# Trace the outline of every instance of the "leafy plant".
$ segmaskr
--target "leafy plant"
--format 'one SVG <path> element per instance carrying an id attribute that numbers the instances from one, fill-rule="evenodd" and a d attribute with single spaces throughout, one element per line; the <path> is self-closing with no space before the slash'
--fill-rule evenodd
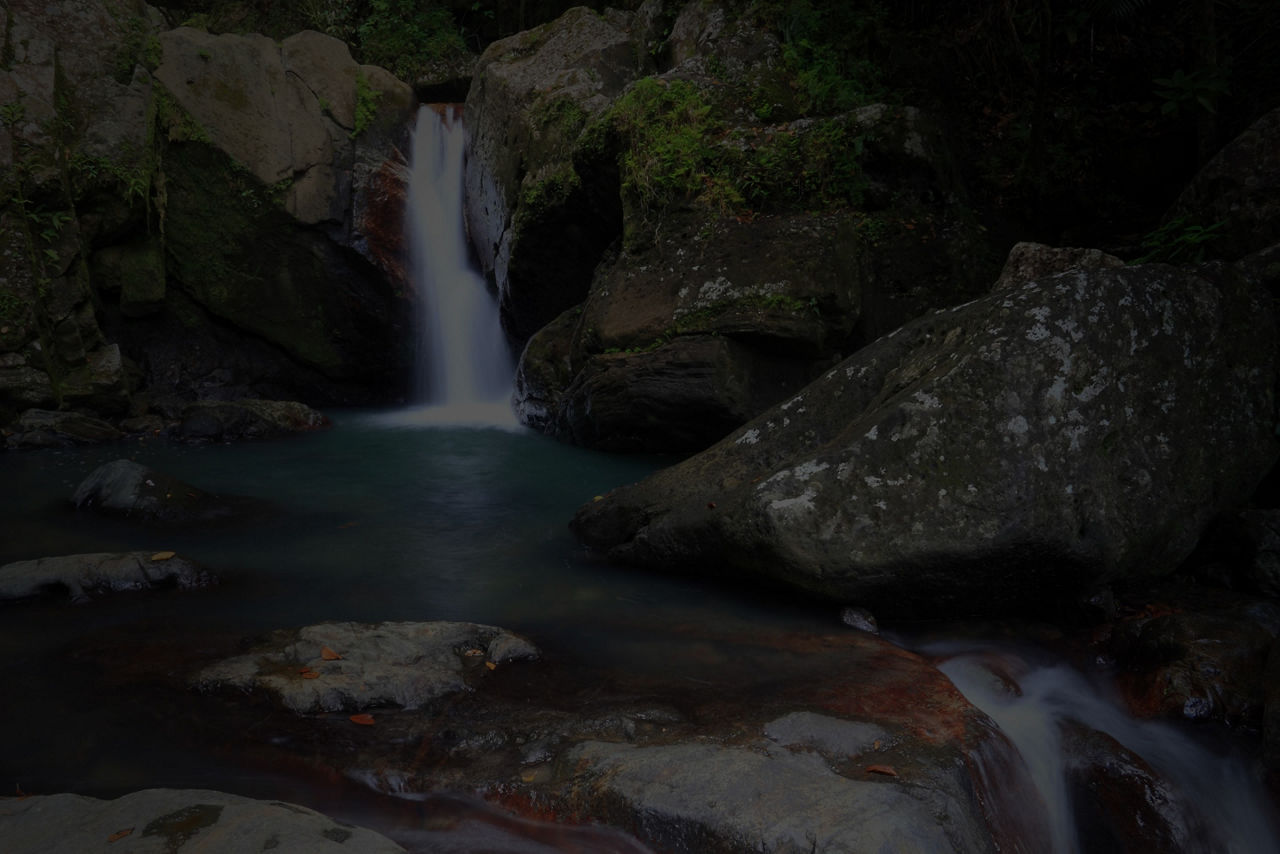
<path id="1" fill-rule="evenodd" d="M 435 61 L 465 54 L 466 45 L 449 9 L 445 7 L 406 0 L 371 0 L 369 15 L 357 28 L 363 62 L 384 66 L 402 79 L 411 80 L 420 75 Z"/>
<path id="2" fill-rule="evenodd" d="M 1198 263 L 1205 260 L 1209 242 L 1216 236 L 1216 232 L 1225 224 L 1225 219 L 1204 227 L 1191 222 L 1186 215 L 1168 221 L 1149 233 L 1143 238 L 1142 247 L 1148 251 L 1132 262 L 1136 264 L 1157 262 L 1176 263 Z"/>
<path id="3" fill-rule="evenodd" d="M 1167 115 L 1179 115 L 1198 107 L 1210 113 L 1216 113 L 1216 104 L 1219 99 L 1229 94 L 1228 73 L 1224 67 L 1212 69 L 1201 69 L 1188 73 L 1181 69 L 1176 70 L 1169 78 L 1157 78 L 1153 81 L 1157 87 L 1154 94 L 1162 100 L 1161 112 Z"/>

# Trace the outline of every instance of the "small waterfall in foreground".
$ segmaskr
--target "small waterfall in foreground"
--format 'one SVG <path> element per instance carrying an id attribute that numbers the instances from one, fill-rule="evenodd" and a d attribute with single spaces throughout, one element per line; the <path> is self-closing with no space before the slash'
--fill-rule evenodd
<path id="1" fill-rule="evenodd" d="M 987 714 L 1017 753 L 977 758 L 987 788 L 999 789 L 992 798 L 1003 811 L 1018 803 L 1023 813 L 1010 823 L 1016 837 L 1031 828 L 1035 839 L 1020 842 L 1043 854 L 1089 854 L 1094 851 L 1148 850 L 1174 854 L 1280 854 L 1280 833 L 1264 784 L 1246 757 L 1217 752 L 1168 722 L 1135 719 L 1076 670 L 1059 663 L 1036 663 L 1036 656 L 1002 647 L 956 643 L 929 644 L 920 651 L 943 659 L 937 665 L 969 701 Z"/>
<path id="2" fill-rule="evenodd" d="M 514 426 L 518 424 L 510 402 L 513 379 L 512 359 L 500 323 L 498 309 L 482 275 L 472 266 L 463 221 L 463 179 L 465 132 L 457 105 L 421 106 L 413 136 L 406 219 L 412 275 L 423 308 L 419 317 L 419 348 L 416 366 L 415 402 L 426 407 L 415 412 L 415 419 L 430 423 Z"/>

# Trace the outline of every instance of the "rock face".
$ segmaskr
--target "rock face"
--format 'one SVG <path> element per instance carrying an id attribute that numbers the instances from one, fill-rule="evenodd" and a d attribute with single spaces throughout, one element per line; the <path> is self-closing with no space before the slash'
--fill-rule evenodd
<path id="1" fill-rule="evenodd" d="M 1280 109 L 1275 109 L 1263 116 L 1211 159 L 1181 194 L 1166 217 L 1166 221 L 1213 230 L 1206 246 L 1217 256 L 1235 260 L 1274 245 L 1280 240 Z M 1175 227 L 1169 238 L 1177 237 L 1180 233 Z"/>
<path id="2" fill-rule="evenodd" d="M 483 265 L 499 285 L 506 328 L 523 351 L 517 373 L 517 409 L 525 423 L 570 442 L 621 451 L 700 449 L 809 381 L 858 346 L 931 308 L 969 298 L 990 278 L 979 229 L 967 211 L 941 132 L 919 110 L 874 104 L 833 116 L 806 116 L 796 108 L 777 36 L 711 5 L 695 1 L 680 8 L 665 35 L 654 25 L 656 4 L 647 3 L 631 16 L 573 10 L 551 24 L 491 46 L 482 58 L 467 103 L 473 142 L 468 168 L 468 219 Z"/>
<path id="3" fill-rule="evenodd" d="M 1214 279 L 1162 265 L 1064 273 L 1006 286 L 970 304 L 928 315 L 878 340 L 704 453 L 580 509 L 572 524 L 580 539 L 613 559 L 645 565 L 764 576 L 889 615 L 992 610 L 1048 601 L 1108 579 L 1170 572 L 1190 553 L 1207 522 L 1219 512 L 1242 504 L 1276 458 L 1275 330 L 1260 287 L 1228 269 L 1205 270 Z"/>
<path id="4" fill-rule="evenodd" d="M 157 587 L 190 588 L 204 586 L 215 581 L 210 573 L 192 561 L 169 552 L 134 552 L 122 554 L 102 553 L 70 555 L 15 562 L 0 567 L 0 599 L 21 599 L 64 590 L 74 602 L 84 601 L 104 594 Z"/>
<path id="5" fill-rule="evenodd" d="M 107 801 L 73 794 L 0 799 L 0 830 L 10 854 L 36 854 L 40 852 L 116 850 L 150 854 L 208 851 L 273 851 L 285 854 L 340 852 L 367 854 L 403 854 L 405 849 L 377 833 L 331 819 L 305 807 L 277 801 L 261 801 L 215 791 L 147 789 Z"/>
<path id="6" fill-rule="evenodd" d="M 18 0 L 7 7 L 5 68 L 0 71 L 0 100 L 13 106 L 0 136 L 6 203 L 0 210 L 3 299 L 0 303 L 0 425 L 27 408 L 68 409 L 114 418 L 143 411 L 150 394 L 301 398 L 317 402 L 359 402 L 399 395 L 409 356 L 386 340 L 408 340 L 403 282 L 395 278 L 402 247 L 380 245 L 379 236 L 398 233 L 397 179 L 391 181 L 415 103 L 410 88 L 379 68 L 356 65 L 340 40 L 303 32 L 279 44 L 260 36 L 212 35 L 192 28 L 166 29 L 162 14 L 145 4 L 76 0 L 52 5 Z"/>

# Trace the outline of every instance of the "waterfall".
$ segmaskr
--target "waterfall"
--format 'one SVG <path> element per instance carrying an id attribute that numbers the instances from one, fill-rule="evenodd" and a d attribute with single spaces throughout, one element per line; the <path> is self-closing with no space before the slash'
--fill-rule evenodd
<path id="1" fill-rule="evenodd" d="M 501 326 L 496 302 L 472 263 L 463 222 L 463 178 L 465 131 L 458 108 L 453 105 L 421 106 L 413 135 L 406 221 L 411 269 L 421 306 L 414 399 L 424 407 L 416 411 L 419 419 L 433 423 L 514 426 L 517 422 L 510 401 L 513 378 L 512 360 Z"/>

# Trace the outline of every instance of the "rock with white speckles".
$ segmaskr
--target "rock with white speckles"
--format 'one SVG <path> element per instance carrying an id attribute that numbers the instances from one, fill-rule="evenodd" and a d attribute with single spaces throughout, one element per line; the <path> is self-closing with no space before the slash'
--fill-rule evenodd
<path id="1" fill-rule="evenodd" d="M 1208 519 L 1244 501 L 1280 452 L 1275 432 L 1276 332 L 1262 287 L 1231 268 L 1206 268 L 1199 274 L 1163 265 L 1073 271 L 1008 286 L 973 302 L 913 321 L 860 351 L 801 391 L 697 456 L 579 509 L 572 526 L 584 543 L 616 560 L 657 567 L 738 572 L 784 580 L 799 588 L 867 606 L 882 616 L 1003 611 L 1045 606 L 1111 578 L 1170 572 L 1190 553 Z"/>

